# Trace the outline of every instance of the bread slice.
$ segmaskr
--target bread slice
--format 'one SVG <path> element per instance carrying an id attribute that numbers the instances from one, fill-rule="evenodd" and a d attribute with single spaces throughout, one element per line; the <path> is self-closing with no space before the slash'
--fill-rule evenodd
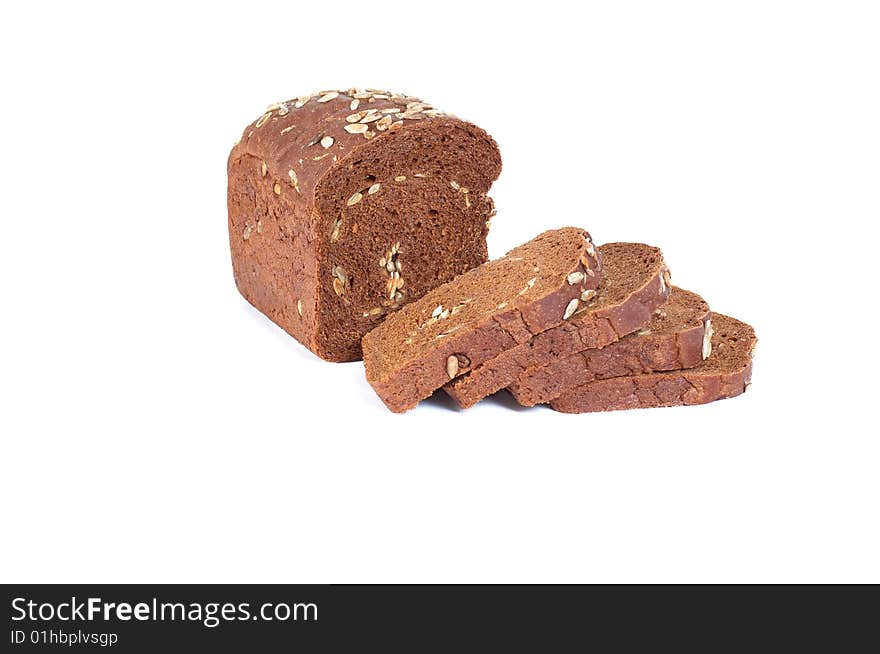
<path id="1" fill-rule="evenodd" d="M 637 243 L 611 243 L 599 247 L 603 264 L 602 280 L 596 292 L 584 295 L 588 300 L 581 305 L 571 320 L 507 349 L 478 367 L 474 366 L 471 372 L 448 383 L 443 389 L 463 408 L 468 408 L 480 400 L 508 386 L 529 368 L 546 365 L 558 358 L 566 357 L 587 348 L 601 348 L 642 327 L 649 322 L 655 309 L 666 301 L 670 289 L 669 272 L 659 248 Z"/>
<path id="2" fill-rule="evenodd" d="M 757 341 L 753 327 L 731 317 L 716 313 L 712 315 L 711 338 L 711 351 L 705 360 L 692 369 L 673 372 L 658 372 L 596 381 L 567 391 L 549 403 L 552 408 L 564 413 L 578 413 L 638 408 L 702 404 L 738 395 L 744 392 L 750 382 L 753 353 Z"/>
<path id="3" fill-rule="evenodd" d="M 387 91 L 351 89 L 326 91 L 275 104 L 245 130 L 228 159 L 228 227 L 234 277 L 239 291 L 248 301 L 320 357 L 334 362 L 361 359 L 361 337 L 405 304 L 487 260 L 486 235 L 495 208 L 487 193 L 502 168 L 497 143 L 481 128 L 436 109 L 417 98 Z"/>
<path id="4" fill-rule="evenodd" d="M 699 364 L 708 353 L 711 325 L 709 305 L 699 295 L 673 286 L 665 304 L 656 309 L 649 323 L 642 329 L 600 349 L 587 349 L 570 356 L 554 360 L 542 367 L 534 367 L 525 371 L 507 389 L 521 405 L 528 406 L 549 402 L 568 390 L 597 380 L 653 372 L 690 368 Z"/>
<path id="5" fill-rule="evenodd" d="M 448 381 L 519 343 L 526 342 L 536 334 L 568 320 L 580 306 L 581 298 L 593 293 L 601 278 L 601 258 L 586 231 L 570 227 L 546 232 L 501 258 L 482 265 L 437 288 L 389 317 L 363 338 L 362 346 L 367 380 L 390 410 L 400 412 L 410 409 Z"/>

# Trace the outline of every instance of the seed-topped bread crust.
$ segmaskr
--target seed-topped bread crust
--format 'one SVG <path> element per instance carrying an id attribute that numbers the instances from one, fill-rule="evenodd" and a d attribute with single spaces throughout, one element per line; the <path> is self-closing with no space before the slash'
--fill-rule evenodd
<path id="1" fill-rule="evenodd" d="M 390 410 L 400 412 L 411 408 L 450 380 L 519 343 L 527 342 L 535 335 L 570 319 L 576 312 L 584 297 L 593 293 L 601 279 L 601 258 L 588 233 L 579 228 L 570 227 L 546 232 L 499 259 L 486 263 L 435 289 L 388 318 L 363 338 L 364 361 L 367 379 Z"/>
<path id="2" fill-rule="evenodd" d="M 668 269 L 658 248 L 638 243 L 613 243 L 599 246 L 603 264 L 603 276 L 598 288 L 585 294 L 584 300 L 569 321 L 505 350 L 465 375 L 449 382 L 443 389 L 463 408 L 468 408 L 484 398 L 510 385 L 525 371 L 533 367 L 546 365 L 560 357 L 565 357 L 584 349 L 601 348 L 643 327 L 651 320 L 654 310 L 666 301 L 671 287 Z"/>
<path id="3" fill-rule="evenodd" d="M 327 91 L 275 104 L 246 129 L 228 158 L 228 227 L 236 285 L 247 300 L 318 355 L 332 361 L 354 360 L 361 357 L 360 338 L 388 315 L 440 284 L 487 260 L 486 236 L 494 208 L 487 192 L 502 168 L 497 145 L 483 129 L 436 109 L 417 98 L 384 91 L 351 89 Z"/>
<path id="4" fill-rule="evenodd" d="M 508 389 L 520 404 L 528 406 L 549 402 L 568 390 L 597 380 L 660 371 L 666 371 L 693 367 L 701 362 L 711 335 L 710 311 L 708 303 L 695 293 L 673 287 L 665 304 L 655 310 L 650 322 L 639 330 L 601 349 L 587 349 L 567 357 L 558 358 L 541 367 L 526 369 Z"/>
<path id="5" fill-rule="evenodd" d="M 744 392 L 751 380 L 753 351 L 758 340 L 752 327 L 729 316 L 713 313 L 705 359 L 694 368 L 675 372 L 659 372 L 600 380 L 569 390 L 550 402 L 550 406 L 555 410 L 568 413 L 578 413 L 626 409 L 701 404 L 735 396 Z"/>

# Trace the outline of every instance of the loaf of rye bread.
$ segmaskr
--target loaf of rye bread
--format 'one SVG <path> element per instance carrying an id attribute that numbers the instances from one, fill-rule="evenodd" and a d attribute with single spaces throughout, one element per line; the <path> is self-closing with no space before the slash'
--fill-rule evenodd
<path id="1" fill-rule="evenodd" d="M 471 372 L 447 383 L 443 389 L 463 408 L 468 408 L 484 398 L 510 385 L 525 371 L 533 367 L 546 365 L 560 357 L 566 357 L 584 349 L 601 348 L 641 328 L 649 322 L 654 311 L 666 301 L 670 289 L 668 269 L 658 248 L 638 243 L 612 243 L 598 247 L 602 257 L 603 273 L 599 286 L 581 305 L 570 320 L 527 341 L 506 349 L 478 367 L 473 366 Z"/>
<path id="2" fill-rule="evenodd" d="M 518 344 L 529 341 L 532 337 L 571 318 L 584 299 L 593 294 L 601 279 L 601 257 L 585 230 L 571 227 L 546 232 L 502 257 L 484 264 L 433 290 L 389 317 L 363 338 L 363 354 L 367 380 L 390 410 L 397 412 L 408 410 L 449 381 Z"/>
<path id="3" fill-rule="evenodd" d="M 649 323 L 643 328 L 601 349 L 587 349 L 567 357 L 558 358 L 541 367 L 526 369 L 507 389 L 521 405 L 528 406 L 550 402 L 567 390 L 601 379 L 694 367 L 708 356 L 710 349 L 711 323 L 709 305 L 699 295 L 673 286 L 666 302 L 655 311 Z"/>
<path id="4" fill-rule="evenodd" d="M 398 308 L 487 260 L 486 236 L 494 205 L 486 193 L 501 171 L 501 159 L 496 143 L 485 131 L 412 97 L 384 91 L 348 89 L 304 96 L 274 105 L 246 129 L 228 158 L 228 225 L 234 275 L 239 290 L 248 301 L 319 356 L 330 361 L 347 361 L 361 358 L 361 337 Z"/>
<path id="5" fill-rule="evenodd" d="M 600 380 L 569 390 L 550 402 L 551 407 L 559 412 L 578 413 L 627 409 L 702 404 L 742 394 L 750 382 L 753 352 L 757 340 L 752 327 L 729 316 L 713 313 L 710 334 L 711 351 L 706 359 L 691 369 L 673 372 L 659 372 Z"/>

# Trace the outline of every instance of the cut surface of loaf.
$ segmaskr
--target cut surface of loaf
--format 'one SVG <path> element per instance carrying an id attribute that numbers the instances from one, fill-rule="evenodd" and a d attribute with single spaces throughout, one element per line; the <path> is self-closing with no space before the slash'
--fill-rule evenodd
<path id="1" fill-rule="evenodd" d="M 228 224 L 234 276 L 238 289 L 249 302 L 318 355 L 334 362 L 360 359 L 362 336 L 388 315 L 442 283 L 486 261 L 486 233 L 494 208 L 487 191 L 500 172 L 501 160 L 496 143 L 485 131 L 412 97 L 384 91 L 350 89 L 317 93 L 274 105 L 246 129 L 228 159 Z"/>
<path id="2" fill-rule="evenodd" d="M 702 404 L 738 395 L 744 392 L 751 379 L 753 351 L 757 341 L 753 328 L 745 323 L 723 314 L 713 313 L 711 329 L 711 351 L 706 359 L 691 369 L 673 372 L 659 372 L 600 380 L 569 390 L 550 402 L 551 407 L 559 412 L 578 413 L 626 409 Z"/>
<path id="3" fill-rule="evenodd" d="M 697 294 L 672 286 L 667 302 L 655 310 L 650 322 L 638 331 L 600 349 L 586 349 L 570 356 L 554 359 L 544 366 L 526 369 L 507 389 L 521 405 L 530 406 L 549 402 L 568 390 L 597 380 L 660 371 L 668 371 L 696 366 L 708 355 L 710 348 L 711 328 L 710 310 L 707 302 Z"/>
<path id="4" fill-rule="evenodd" d="M 571 319 L 526 341 L 507 348 L 467 374 L 451 381 L 443 389 L 463 408 L 468 408 L 484 398 L 510 385 L 525 371 L 536 366 L 543 366 L 561 357 L 566 357 L 585 349 L 603 347 L 641 328 L 650 321 L 654 311 L 667 300 L 670 288 L 669 271 L 658 248 L 638 243 L 611 243 L 598 247 L 602 258 L 603 272 L 601 281 L 595 293 L 588 293 L 589 299 L 581 304 Z"/>
<path id="5" fill-rule="evenodd" d="M 366 378 L 389 409 L 398 412 L 410 409 L 448 381 L 519 343 L 526 342 L 536 334 L 570 319 L 581 303 L 581 298 L 591 294 L 601 280 L 601 257 L 584 229 L 571 227 L 545 232 L 501 258 L 484 264 L 433 290 L 389 317 L 362 339 Z"/>

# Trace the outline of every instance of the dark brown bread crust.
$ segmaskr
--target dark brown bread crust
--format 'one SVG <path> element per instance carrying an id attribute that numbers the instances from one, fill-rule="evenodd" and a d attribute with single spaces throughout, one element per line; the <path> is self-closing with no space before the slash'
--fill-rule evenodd
<path id="1" fill-rule="evenodd" d="M 666 303 L 657 309 L 645 328 L 601 349 L 587 349 L 570 356 L 557 359 L 542 367 L 529 368 L 507 389 L 522 406 L 529 406 L 549 402 L 570 389 L 602 379 L 694 367 L 703 360 L 704 340 L 710 336 L 711 321 L 708 303 L 696 294 L 673 286 Z"/>
<path id="2" fill-rule="evenodd" d="M 753 350 L 757 341 L 752 327 L 733 318 L 715 313 L 712 317 L 711 355 L 693 369 L 676 372 L 660 372 L 596 381 L 568 391 L 550 402 L 550 406 L 559 412 L 578 413 L 638 408 L 702 404 L 738 395 L 744 392 L 751 380 Z"/>
<path id="3" fill-rule="evenodd" d="M 234 275 L 239 291 L 252 304 L 322 358 L 338 362 L 361 358 L 360 338 L 386 316 L 440 284 L 485 261 L 488 220 L 495 212 L 487 191 L 500 172 L 500 155 L 494 141 L 481 129 L 411 97 L 386 92 L 349 90 L 324 92 L 273 105 L 245 131 L 228 158 L 228 223 Z"/>
<path id="4" fill-rule="evenodd" d="M 546 365 L 560 357 L 566 357 L 584 349 L 601 348 L 642 327 L 649 322 L 655 309 L 665 302 L 669 293 L 669 273 L 659 249 L 648 245 L 632 243 L 614 243 L 599 246 L 603 264 L 603 276 L 595 296 L 581 307 L 571 320 L 537 335 L 528 341 L 507 349 L 471 372 L 446 384 L 443 389 L 463 408 L 468 408 L 484 398 L 510 385 L 525 371 L 533 367 Z"/>
<path id="5" fill-rule="evenodd" d="M 448 381 L 519 343 L 526 342 L 536 334 L 568 320 L 580 304 L 582 295 L 595 289 L 601 278 L 601 258 L 586 232 L 574 227 L 545 232 L 499 259 L 486 263 L 435 289 L 388 318 L 363 338 L 364 363 L 367 379 L 382 400 L 394 413 L 408 410 Z"/>

